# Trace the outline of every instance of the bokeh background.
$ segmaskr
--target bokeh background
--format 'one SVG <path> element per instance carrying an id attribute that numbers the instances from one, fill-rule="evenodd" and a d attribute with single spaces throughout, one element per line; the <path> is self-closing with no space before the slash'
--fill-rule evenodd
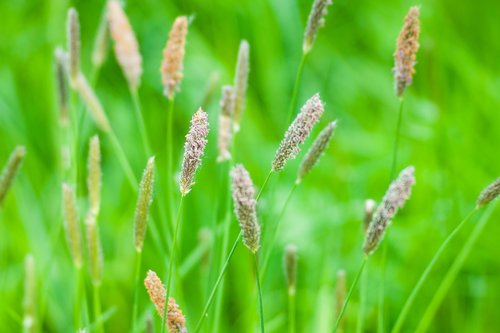
<path id="1" fill-rule="evenodd" d="M 263 289 L 267 331 L 285 332 L 286 294 L 282 262 L 283 246 L 292 242 L 299 248 L 298 331 L 330 332 L 335 313 L 335 271 L 345 269 L 350 284 L 361 259 L 363 201 L 368 197 L 380 201 L 388 185 L 398 104 L 394 91 L 391 71 L 395 41 L 409 6 L 421 5 L 421 44 L 414 83 L 406 93 L 398 169 L 414 164 L 417 181 L 411 200 L 394 221 L 389 237 L 386 277 L 386 329 L 391 327 L 414 284 L 446 235 L 472 207 L 480 190 L 499 176 L 500 156 L 500 88 L 498 2 L 459 2 L 448 0 L 397 1 L 335 1 L 305 66 L 297 106 L 319 91 L 327 109 L 315 132 L 335 118 L 339 126 L 325 157 L 296 191 L 286 211 Z M 239 40 L 248 39 L 252 55 L 247 107 L 237 143 L 236 161 L 245 164 L 258 188 L 263 183 L 286 125 L 286 115 L 301 51 L 303 33 L 312 0 L 173 1 L 133 0 L 126 2 L 126 11 L 139 40 L 144 66 L 140 96 L 149 136 L 157 158 L 157 188 L 153 206 L 164 204 L 165 125 L 168 103 L 163 96 L 159 70 L 163 48 L 175 16 L 191 15 L 182 85 L 175 104 L 175 167 L 179 169 L 184 136 L 192 113 L 203 103 L 212 123 L 208 149 L 194 188 L 185 201 L 179 262 L 192 258 L 193 251 L 209 248 L 199 261 L 185 270 L 174 291 L 192 329 L 198 319 L 218 267 L 209 240 L 219 242 L 222 169 L 216 162 L 217 119 L 221 85 L 232 83 Z M 0 162 L 3 166 L 15 145 L 24 144 L 28 153 L 18 178 L 0 210 L 0 332 L 21 331 L 25 254 L 33 253 L 37 268 L 38 310 L 43 332 L 69 332 L 72 328 L 74 293 L 74 271 L 62 231 L 60 133 L 53 59 L 55 46 L 65 46 L 65 22 L 67 9 L 74 5 L 80 14 L 82 41 L 82 68 L 89 77 L 93 71 L 90 56 L 105 1 L 5 0 L 0 2 Z M 133 216 L 136 197 L 128 185 L 108 139 L 101 134 L 103 157 L 102 207 L 99 225 L 104 251 L 103 308 L 109 315 L 104 328 L 111 333 L 129 330 L 133 297 Z M 499 329 L 500 265 L 498 246 L 500 209 L 496 210 L 432 323 L 432 332 L 491 332 Z M 138 177 L 146 163 L 126 82 L 110 48 L 107 60 L 95 79 L 95 88 Z M 232 261 L 226 284 L 222 332 L 253 332 L 257 322 L 257 307 L 251 255 L 240 245 Z M 443 255 L 415 303 L 404 329 L 414 330 L 439 282 L 479 216 L 475 216 Z M 295 176 L 300 157 L 270 182 L 259 207 L 261 224 L 274 224 Z M 365 331 L 376 332 L 381 250 L 369 261 Z M 79 202 L 82 216 L 86 207 L 85 168 L 89 137 L 98 132 L 89 117 L 79 117 L 85 121 L 79 147 Z M 148 235 L 143 260 L 143 275 L 149 267 L 166 277 L 167 256 Z M 354 332 L 360 300 L 356 292 L 347 312 L 346 332 Z M 157 316 L 141 288 L 140 316 Z M 234 238 L 239 230 L 234 220 L 231 231 Z M 72 99 L 77 109 L 82 110 L 76 97 Z M 165 233 L 167 224 L 156 226 Z"/>

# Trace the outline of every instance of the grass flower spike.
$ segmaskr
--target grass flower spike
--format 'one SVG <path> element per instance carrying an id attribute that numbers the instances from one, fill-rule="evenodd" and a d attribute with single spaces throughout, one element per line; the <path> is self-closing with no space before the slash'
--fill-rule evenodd
<path id="1" fill-rule="evenodd" d="M 180 183 L 180 193 L 184 196 L 189 192 L 194 183 L 194 177 L 197 170 L 201 164 L 205 149 L 209 130 L 208 115 L 200 108 L 192 117 L 190 130 L 186 136 L 186 141 L 184 147 L 184 156 L 182 164 Z"/>
<path id="2" fill-rule="evenodd" d="M 36 295 L 37 291 L 36 284 L 36 275 L 34 257 L 30 254 L 25 257 L 25 273 L 24 296 L 24 300 L 23 305 L 24 309 L 23 328 L 24 328 L 23 332 L 29 333 L 33 333 L 37 332 L 37 321 L 36 317 L 37 299 Z"/>
<path id="3" fill-rule="evenodd" d="M 97 226 L 96 216 L 89 211 L 86 218 L 87 244 L 87 248 L 89 260 L 89 268 L 90 278 L 93 286 L 100 286 L 102 281 L 103 260 L 102 257 L 102 246 L 100 240 L 99 232 Z"/>
<path id="4" fill-rule="evenodd" d="M 229 86 L 224 86 L 222 89 L 222 98 L 220 104 L 221 111 L 219 117 L 218 140 L 218 154 L 217 161 L 220 162 L 226 161 L 231 159 L 231 144 L 233 132 L 232 121 L 234 113 L 234 91 L 233 87 Z"/>
<path id="5" fill-rule="evenodd" d="M 308 20 L 306 28 L 304 35 L 303 48 L 303 52 L 307 54 L 311 50 L 317 35 L 318 30 L 324 25 L 325 19 L 324 19 L 328 12 L 327 7 L 332 4 L 332 0 L 315 0 L 312 7 Z"/>
<path id="6" fill-rule="evenodd" d="M 66 233 L 67 242 L 70 249 L 74 265 L 79 269 L 82 267 L 83 260 L 81 235 L 79 223 L 78 216 L 73 188 L 68 184 L 64 183 L 62 187 L 63 200 L 64 218 L 64 225 Z"/>
<path id="7" fill-rule="evenodd" d="M 236 69 L 234 87 L 234 120 L 233 125 L 236 132 L 238 132 L 240 128 L 240 124 L 244 110 L 245 106 L 249 72 L 249 45 L 246 40 L 242 40 L 239 48 Z"/>
<path id="8" fill-rule="evenodd" d="M 392 219 L 397 213 L 398 209 L 402 208 L 410 196 L 412 187 L 415 183 L 414 173 L 415 169 L 411 166 L 410 166 L 401 171 L 398 177 L 389 187 L 382 201 L 374 214 L 367 231 L 363 248 L 365 255 L 371 255 L 376 249 L 383 238 L 386 229 L 389 225 Z"/>
<path id="9" fill-rule="evenodd" d="M 55 51 L 55 64 L 57 92 L 59 105 L 60 117 L 60 124 L 65 127 L 69 124 L 69 111 L 68 90 L 66 78 L 67 78 L 67 56 L 62 48 L 58 47 Z"/>
<path id="10" fill-rule="evenodd" d="M 481 207 L 488 204 L 489 203 L 497 198 L 500 194 L 500 178 L 497 178 L 497 179 L 483 190 L 480 194 L 477 200 L 476 205 L 477 207 Z"/>
<path id="11" fill-rule="evenodd" d="M 367 199 L 365 202 L 364 208 L 364 212 L 363 223 L 364 231 L 366 232 L 373 217 L 374 212 L 376 207 L 376 202 L 372 199 Z"/>
<path id="12" fill-rule="evenodd" d="M 103 107 L 101 103 L 97 97 L 94 91 L 89 84 L 86 78 L 81 73 L 77 79 L 75 83 L 75 88 L 79 93 L 81 97 L 85 103 L 93 119 L 98 127 L 104 132 L 110 132 L 111 128 Z"/>
<path id="13" fill-rule="evenodd" d="M 126 77 L 131 90 L 136 90 L 140 83 L 140 79 L 142 74 L 142 58 L 140 54 L 136 37 L 127 17 L 123 10 L 121 5 L 118 0 L 110 0 L 108 3 L 108 16 L 110 33 L 114 43 L 114 48 L 116 57 Z"/>
<path id="14" fill-rule="evenodd" d="M 180 83 L 183 77 L 183 62 L 185 51 L 186 38 L 188 29 L 188 21 L 186 16 L 181 16 L 176 18 L 170 31 L 169 38 L 163 53 L 163 61 L 161 66 L 162 80 L 164 88 L 164 95 L 169 99 L 173 99 L 175 93 L 179 88 Z"/>
<path id="15" fill-rule="evenodd" d="M 101 160 L 100 143 L 99 138 L 96 134 L 91 138 L 89 146 L 88 165 L 88 176 L 87 180 L 89 203 L 89 208 L 92 213 L 97 216 L 99 214 L 101 198 L 101 193 L 100 195 L 101 187 Z"/>
<path id="16" fill-rule="evenodd" d="M 319 120 L 324 111 L 324 107 L 319 95 L 320 94 L 315 94 L 310 98 L 302 108 L 301 111 L 289 127 L 284 138 L 281 142 L 274 159 L 272 163 L 272 171 L 281 171 L 284 167 L 289 159 L 294 159 L 300 151 L 300 146 L 310 134 L 313 127 Z"/>
<path id="17" fill-rule="evenodd" d="M 287 284 L 288 292 L 290 294 L 295 294 L 296 290 L 297 278 L 297 269 L 298 261 L 297 252 L 297 248 L 294 244 L 290 244 L 285 248 L 284 262 L 285 272 Z"/>
<path id="18" fill-rule="evenodd" d="M 419 7 L 415 6 L 410 8 L 409 12 L 405 18 L 405 23 L 401 31 L 397 41 L 396 49 L 394 56 L 395 65 L 393 70 L 396 93 L 398 97 L 402 97 L 406 89 L 412 82 L 412 78 L 415 73 L 416 55 L 419 48 L 419 44 L 418 40 L 420 31 L 420 23 L 419 18 L 420 12 Z"/>
<path id="19" fill-rule="evenodd" d="M 70 8 L 68 12 L 67 19 L 67 38 L 69 54 L 69 71 L 70 77 L 72 84 L 76 81 L 79 75 L 80 71 L 80 26 L 77 12 L 74 8 Z"/>
<path id="20" fill-rule="evenodd" d="M 10 156 L 8 161 L 5 166 L 0 177 L 0 205 L 2 204 L 11 185 L 20 167 L 26 153 L 26 150 L 24 146 L 17 146 Z"/>
<path id="21" fill-rule="evenodd" d="M 94 69 L 100 68 L 106 59 L 107 55 L 109 38 L 109 31 L 108 22 L 107 11 L 106 7 L 104 7 L 102 16 L 99 25 L 95 39 L 91 57 L 93 66 L 94 64 Z"/>
<path id="22" fill-rule="evenodd" d="M 136 207 L 135 214 L 135 238 L 134 238 L 136 250 L 141 253 L 142 249 L 147 228 L 147 223 L 149 215 L 149 209 L 152 202 L 154 179 L 154 174 L 155 158 L 151 157 L 148 161 L 146 168 L 143 174 L 139 189 L 139 195 Z"/>
<path id="23" fill-rule="evenodd" d="M 232 194 L 234 205 L 235 213 L 238 219 L 243 235 L 243 241 L 246 246 L 252 253 L 256 253 L 260 246 L 260 227 L 257 220 L 257 215 L 256 208 L 257 202 L 255 199 L 255 188 L 248 172 L 243 165 L 237 165 L 231 170 L 232 188 Z"/>

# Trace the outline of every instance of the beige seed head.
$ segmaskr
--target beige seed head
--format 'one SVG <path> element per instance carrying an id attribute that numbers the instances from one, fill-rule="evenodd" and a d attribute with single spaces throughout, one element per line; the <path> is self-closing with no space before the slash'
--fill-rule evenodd
<path id="1" fill-rule="evenodd" d="M 25 257 L 25 272 L 24 295 L 23 307 L 24 309 L 23 328 L 23 332 L 28 333 L 33 333 L 37 332 L 36 311 L 37 306 L 36 285 L 36 279 L 35 264 L 33 256 L 30 254 Z"/>
<path id="2" fill-rule="evenodd" d="M 346 288 L 346 274 L 344 270 L 340 270 L 337 272 L 336 295 L 336 307 L 338 315 L 339 315 L 345 301 L 347 289 Z M 344 332 L 345 326 L 345 317 L 343 317 L 340 323 L 337 331 L 340 332 Z"/>
<path id="3" fill-rule="evenodd" d="M 232 122 L 234 111 L 234 91 L 233 87 L 229 86 L 222 86 L 222 98 L 220 104 L 221 111 L 219 115 L 218 142 L 218 156 L 217 161 L 222 162 L 227 161 L 231 159 L 231 145 L 232 137 L 233 133 Z"/>
<path id="4" fill-rule="evenodd" d="M 376 207 L 376 202 L 372 199 L 367 199 L 365 202 L 363 223 L 364 231 L 366 232 L 371 221 Z"/>
<path id="5" fill-rule="evenodd" d="M 83 260 L 81 235 L 80 228 L 78 220 L 78 215 L 73 188 L 67 183 L 63 183 L 62 189 L 63 199 L 64 221 L 64 227 L 65 227 L 67 243 L 71 253 L 73 262 L 76 268 L 79 269 L 82 267 Z"/>
<path id="6" fill-rule="evenodd" d="M 97 97 L 93 89 L 92 89 L 84 75 L 80 73 L 77 78 L 75 84 L 75 88 L 78 92 L 86 105 L 88 110 L 97 126 L 104 132 L 110 132 L 110 125 L 101 103 Z"/>
<path id="7" fill-rule="evenodd" d="M 488 204 L 489 203 L 497 198 L 500 194 L 500 178 L 497 178 L 497 179 L 483 190 L 480 194 L 477 200 L 476 205 L 478 208 Z"/>
<path id="8" fill-rule="evenodd" d="M 207 142 L 207 138 L 209 130 L 208 117 L 207 113 L 200 108 L 192 117 L 190 130 L 186 136 L 186 141 L 184 147 L 184 154 L 181 171 L 180 184 L 180 191 L 183 197 L 189 192 L 194 184 L 194 177 L 197 170 L 201 164 Z"/>
<path id="9" fill-rule="evenodd" d="M 152 202 L 154 181 L 154 173 L 155 159 L 154 156 L 148 160 L 146 168 L 143 174 L 139 189 L 139 194 L 135 212 L 135 247 L 137 252 L 141 252 L 143 247 L 146 232 L 150 206 Z"/>
<path id="10" fill-rule="evenodd" d="M 145 279 L 144 283 L 151 300 L 155 307 L 159 315 L 163 318 L 164 309 L 165 303 L 166 291 L 160 279 L 154 271 L 149 270 Z M 185 318 L 179 306 L 173 297 L 169 297 L 167 312 L 167 325 L 170 333 L 187 333 L 186 322 Z"/>
<path id="11" fill-rule="evenodd" d="M 80 25 L 77 12 L 74 8 L 70 8 L 67 15 L 67 39 L 69 54 L 69 70 L 71 82 L 74 83 L 77 79 L 80 72 Z"/>
<path id="12" fill-rule="evenodd" d="M 260 227 L 257 220 L 257 215 L 256 208 L 257 202 L 255 199 L 255 190 L 254 185 L 247 170 L 241 164 L 236 166 L 231 170 L 232 188 L 232 194 L 234 205 L 234 209 L 240 225 L 243 236 L 243 241 L 246 246 L 251 252 L 256 253 L 260 246 Z"/>
<path id="13" fill-rule="evenodd" d="M 100 239 L 99 232 L 97 226 L 96 216 L 90 212 L 87 214 L 86 221 L 87 241 L 88 249 L 87 249 L 89 260 L 89 270 L 91 281 L 94 286 L 100 286 L 102 281 L 103 260 L 102 255 L 102 247 Z"/>
<path id="14" fill-rule="evenodd" d="M 169 99 L 173 99 L 175 92 L 179 90 L 180 83 L 183 77 L 183 63 L 185 52 L 186 37 L 188 30 L 188 20 L 186 16 L 178 16 L 174 22 L 165 48 L 163 52 L 163 61 L 161 67 L 162 80 L 164 88 L 164 95 Z"/>
<path id="15" fill-rule="evenodd" d="M 392 182 L 380 204 L 375 212 L 367 230 L 363 247 L 365 255 L 371 255 L 376 249 L 383 238 L 384 234 L 392 219 L 397 213 L 398 209 L 402 208 L 410 196 L 412 187 L 415 183 L 415 179 L 414 174 L 415 170 L 413 166 L 410 166 L 402 170 L 397 179 Z"/>
<path id="16" fill-rule="evenodd" d="M 402 97 L 406 88 L 412 83 L 412 78 L 415 73 L 416 55 L 419 48 L 419 44 L 418 40 L 420 32 L 420 25 L 419 16 L 420 12 L 419 7 L 413 5 L 405 18 L 405 22 L 398 38 L 394 57 L 395 65 L 393 70 L 396 94 L 398 97 Z"/>
<path id="17" fill-rule="evenodd" d="M 296 291 L 297 277 L 297 268 L 298 264 L 297 247 L 292 244 L 288 244 L 285 250 L 284 259 L 284 263 L 286 279 L 288 291 L 289 295 L 295 295 Z"/>
<path id="18" fill-rule="evenodd" d="M 311 50 L 317 35 L 318 30 L 324 25 L 325 21 L 325 16 L 328 14 L 327 7 L 332 4 L 332 0 L 315 0 L 312 7 L 308 20 L 305 32 L 304 34 L 303 49 L 304 54 L 306 54 Z"/>
<path id="19" fill-rule="evenodd" d="M 324 153 L 334 133 L 336 126 L 336 120 L 330 123 L 322 130 L 305 156 L 299 168 L 298 176 L 295 184 L 299 184 L 306 174 L 307 175 L 318 162 Z"/>
<path id="20" fill-rule="evenodd" d="M 1 206 L 12 183 L 20 167 L 26 153 L 26 150 L 24 146 L 17 146 L 11 154 L 0 176 L 0 206 Z"/>
<path id="21" fill-rule="evenodd" d="M 248 81 L 249 71 L 249 45 L 246 40 L 242 40 L 240 44 L 237 61 L 236 68 L 234 86 L 234 119 L 233 124 L 235 132 L 239 132 L 241 119 L 244 111 L 246 99 Z"/>
<path id="22" fill-rule="evenodd" d="M 129 85 L 132 90 L 136 90 L 140 83 L 140 79 L 142 74 L 142 58 L 140 54 L 136 37 L 127 17 L 118 0 L 110 0 L 108 3 L 108 16 L 110 33 L 114 43 L 114 47 L 115 55 L 127 79 Z"/>
<path id="23" fill-rule="evenodd" d="M 100 199 L 101 183 L 101 160 L 100 143 L 98 135 L 94 135 L 91 139 L 89 144 L 88 165 L 88 176 L 87 181 L 89 201 L 89 208 L 92 213 L 96 216 L 99 214 L 101 198 Z"/>
<path id="24" fill-rule="evenodd" d="M 100 68 L 106 59 L 108 50 L 109 37 L 108 32 L 109 34 L 108 27 L 107 8 L 104 6 L 96 36 L 94 42 L 94 46 L 92 52 L 92 63 L 94 66 L 94 68 Z"/>
<path id="25" fill-rule="evenodd" d="M 275 155 L 275 157 L 272 163 L 272 171 L 281 171 L 285 166 L 289 159 L 294 159 L 300 151 L 300 146 L 310 134 L 311 131 L 314 126 L 319 120 L 324 111 L 324 107 L 319 95 L 320 94 L 315 94 L 310 98 L 302 108 L 301 111 L 289 127 Z"/>
<path id="26" fill-rule="evenodd" d="M 67 55 L 61 47 L 57 47 L 55 51 L 55 63 L 56 85 L 59 105 L 60 117 L 60 123 L 62 127 L 67 127 L 69 122 L 68 119 L 69 118 L 68 113 L 69 108 L 68 105 L 68 91 L 66 77 L 67 79 Z"/>

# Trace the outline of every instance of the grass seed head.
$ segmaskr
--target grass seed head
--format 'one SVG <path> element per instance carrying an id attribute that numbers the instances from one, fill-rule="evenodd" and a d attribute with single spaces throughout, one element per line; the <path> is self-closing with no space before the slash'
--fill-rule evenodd
<path id="1" fill-rule="evenodd" d="M 76 82 L 78 76 L 80 72 L 80 25 L 77 11 L 73 8 L 70 8 L 67 15 L 67 47 L 69 51 L 69 70 L 71 82 Z"/>
<path id="2" fill-rule="evenodd" d="M 109 121 L 104 111 L 104 109 L 101 103 L 97 97 L 93 89 L 92 89 L 84 75 L 80 73 L 77 78 L 75 83 L 75 88 L 78 92 L 86 105 L 88 110 L 97 126 L 104 132 L 108 132 L 111 130 L 110 126 Z"/>
<path id="3" fill-rule="evenodd" d="M 295 295 L 296 291 L 297 277 L 297 269 L 298 263 L 297 248 L 294 244 L 290 244 L 286 246 L 284 256 L 284 261 L 285 273 L 287 285 L 288 293 L 291 295 Z"/>
<path id="4" fill-rule="evenodd" d="M 17 146 L 11 154 L 0 176 L 0 206 L 1 206 L 5 198 L 8 191 L 12 184 L 17 173 L 20 168 L 26 154 L 26 150 L 24 146 Z"/>
<path id="5" fill-rule="evenodd" d="M 67 127 L 69 123 L 68 91 L 67 82 L 67 55 L 61 47 L 57 47 L 55 51 L 55 70 L 56 88 L 59 105 L 60 117 L 60 123 L 62 127 Z"/>
<path id="6" fill-rule="evenodd" d="M 497 178 L 497 179 L 483 190 L 480 194 L 477 200 L 476 205 L 478 208 L 488 204 L 489 203 L 497 198 L 500 194 L 500 178 Z"/>
<path id="7" fill-rule="evenodd" d="M 366 232 L 371 221 L 376 207 L 376 202 L 372 199 L 367 199 L 365 202 L 364 208 L 363 227 L 365 232 Z"/>
<path id="8" fill-rule="evenodd" d="M 23 332 L 29 333 L 33 333 L 37 332 L 36 311 L 37 306 L 36 287 L 36 281 L 35 262 L 33 256 L 30 254 L 28 254 L 25 259 L 25 274 L 24 293 L 23 308 L 24 306 Z"/>
<path id="9" fill-rule="evenodd" d="M 72 187 L 68 183 L 63 183 L 62 189 L 63 199 L 64 221 L 64 225 L 68 244 L 72 257 L 73 263 L 79 270 L 82 266 L 83 261 L 82 246 L 82 242 L 79 221 L 77 209 L 75 201 L 75 195 Z"/>
<path id="10" fill-rule="evenodd" d="M 188 30 L 188 20 L 186 16 L 178 16 L 175 20 L 171 29 L 167 43 L 163 53 L 163 61 L 161 67 L 162 80 L 164 88 L 164 95 L 170 100 L 174 98 L 175 92 L 179 90 L 180 83 L 183 77 L 183 63 L 185 52 L 186 37 Z"/>
<path id="11" fill-rule="evenodd" d="M 240 124 L 243 114 L 246 102 L 246 97 L 247 91 L 250 61 L 249 56 L 249 44 L 246 40 L 242 40 L 239 48 L 237 61 L 236 68 L 234 86 L 234 119 L 233 124 L 235 132 L 238 132 L 240 128 Z"/>
<path id="12" fill-rule="evenodd" d="M 222 86 L 222 96 L 220 104 L 221 111 L 219 115 L 218 142 L 218 155 L 217 162 L 223 162 L 231 159 L 231 144 L 233 133 L 232 121 L 234 113 L 234 102 L 235 96 L 233 87 L 229 86 Z"/>
<path id="13" fill-rule="evenodd" d="M 86 219 L 87 243 L 88 248 L 89 266 L 89 270 L 91 282 L 95 286 L 100 286 L 102 281 L 103 260 L 102 255 L 102 247 L 100 239 L 99 232 L 97 226 L 96 216 L 92 212 L 88 212 Z"/>
<path id="14" fill-rule="evenodd" d="M 135 212 L 135 231 L 134 237 L 136 251 L 141 253 L 143 246 L 146 232 L 150 206 L 152 202 L 153 198 L 154 174 L 155 159 L 154 156 L 149 159 L 143 174 L 139 189 L 139 194 Z"/>
<path id="15" fill-rule="evenodd" d="M 108 18 L 108 14 L 106 6 L 104 6 L 99 25 L 95 39 L 91 57 L 92 59 L 92 63 L 95 69 L 100 68 L 106 59 L 108 50 L 109 36 Z"/>
<path id="16" fill-rule="evenodd" d="M 319 29 L 324 25 L 325 21 L 325 17 L 328 13 L 327 7 L 332 4 L 332 0 L 315 0 L 308 18 L 306 29 L 304 34 L 303 47 L 303 51 L 306 55 L 311 50 L 317 35 Z"/>

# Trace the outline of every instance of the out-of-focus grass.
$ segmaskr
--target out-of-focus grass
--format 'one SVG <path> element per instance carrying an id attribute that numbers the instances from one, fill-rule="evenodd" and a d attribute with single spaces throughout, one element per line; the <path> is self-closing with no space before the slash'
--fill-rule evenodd
<path id="1" fill-rule="evenodd" d="M 394 43 L 408 7 L 418 3 L 406 1 L 351 2 L 335 1 L 306 64 L 298 100 L 299 105 L 318 90 L 328 106 L 322 124 L 337 118 L 340 124 L 327 154 L 295 193 L 284 220 L 264 288 L 265 316 L 269 331 L 279 332 L 285 330 L 286 298 L 281 258 L 283 245 L 293 241 L 299 247 L 298 326 L 301 331 L 327 332 L 334 317 L 334 282 L 336 269 L 345 268 L 351 280 L 361 259 L 361 223 L 363 200 L 369 197 L 380 200 L 387 186 L 398 100 L 394 97 L 391 71 Z M 389 242 L 386 291 L 387 323 L 393 323 L 409 292 L 444 237 L 471 208 L 480 190 L 499 175 L 500 85 L 498 22 L 499 3 L 492 1 L 482 4 L 437 0 L 423 0 L 421 4 L 422 35 L 415 80 L 406 97 L 398 169 L 412 163 L 416 168 L 417 183 L 411 199 L 393 224 Z M 40 319 L 46 332 L 67 332 L 71 327 L 74 282 L 70 258 L 60 227 L 62 222 L 59 159 L 59 129 L 54 84 L 53 51 L 56 45 L 65 45 L 65 13 L 71 4 L 79 10 L 82 29 L 83 71 L 91 74 L 90 54 L 104 1 L 1 1 L 0 5 L 0 165 L 17 143 L 26 145 L 28 153 L 22 170 L 0 211 L 0 331 L 20 331 L 22 311 L 23 257 L 31 251 L 37 264 Z M 175 15 L 193 15 L 189 31 L 182 91 L 176 100 L 174 164 L 178 171 L 183 140 L 190 118 L 203 99 L 212 72 L 220 75 L 219 84 L 231 83 L 239 40 L 245 37 L 251 45 L 251 69 L 248 101 L 237 149 L 237 161 L 245 164 L 258 187 L 263 182 L 286 125 L 285 119 L 301 48 L 303 29 L 312 1 L 146 1 L 128 1 L 126 11 L 136 32 L 144 60 L 144 73 L 140 94 L 149 136 L 158 159 L 159 185 L 164 184 L 166 101 L 163 97 L 159 72 L 163 46 Z M 133 252 L 132 231 L 135 196 L 128 186 L 107 138 L 103 137 L 103 197 L 100 227 L 104 249 L 103 309 L 116 308 L 106 325 L 107 331 L 122 332 L 128 330 L 132 306 Z M 433 332 L 490 331 L 500 325 L 496 311 L 500 296 L 498 241 L 500 213 L 497 209 L 434 321 Z M 219 89 L 207 109 L 212 126 L 208 150 L 195 187 L 186 199 L 180 256 L 181 262 L 197 245 L 201 228 L 212 226 L 220 175 L 215 160 Z M 95 87 L 136 171 L 139 176 L 146 162 L 125 81 L 111 51 Z M 223 331 L 230 332 L 253 331 L 257 310 L 250 254 L 240 246 L 231 265 L 227 281 Z M 205 301 L 214 264 L 206 261 L 185 275 L 180 302 L 190 325 L 195 325 Z M 293 161 L 270 185 L 260 204 L 263 225 L 272 224 L 294 179 L 298 161 Z M 447 251 L 420 294 L 405 327 L 414 328 L 439 281 L 474 223 L 475 219 Z M 365 328 L 375 331 L 380 252 L 368 265 L 368 308 Z M 88 138 L 98 130 L 87 120 L 80 150 L 79 202 L 85 207 L 85 163 Z M 143 272 L 150 267 L 165 276 L 166 262 L 164 255 L 157 252 L 148 235 L 143 257 Z M 356 296 L 347 311 L 347 331 L 354 331 L 359 303 Z M 140 291 L 140 313 L 153 312 L 145 293 Z M 157 195 L 153 205 L 162 205 L 164 197 Z M 232 232 L 236 238 L 237 226 L 234 222 Z"/>

